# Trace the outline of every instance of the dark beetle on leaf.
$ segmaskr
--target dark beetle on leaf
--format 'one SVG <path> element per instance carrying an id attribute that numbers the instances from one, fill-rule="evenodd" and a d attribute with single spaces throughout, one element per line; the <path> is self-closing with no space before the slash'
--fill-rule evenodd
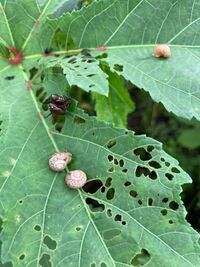
<path id="1" fill-rule="evenodd" d="M 56 94 L 52 94 L 49 98 L 44 101 L 42 106 L 44 110 L 48 110 L 50 111 L 50 115 L 52 115 L 52 121 L 54 124 L 57 120 L 58 116 L 66 114 L 68 108 L 71 102 L 71 98 L 61 95 Z"/>

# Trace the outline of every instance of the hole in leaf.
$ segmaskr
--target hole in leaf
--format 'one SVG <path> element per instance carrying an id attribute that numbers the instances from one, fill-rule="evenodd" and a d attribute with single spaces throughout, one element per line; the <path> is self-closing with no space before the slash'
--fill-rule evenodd
<path id="1" fill-rule="evenodd" d="M 167 221 L 170 223 L 168 224 L 173 224 L 173 221 L 171 220 Z"/>
<path id="2" fill-rule="evenodd" d="M 115 139 L 111 140 L 107 143 L 107 148 L 109 148 L 109 149 L 113 147 L 115 144 L 116 146 L 116 142 L 117 143 Z"/>
<path id="3" fill-rule="evenodd" d="M 139 205 L 142 205 L 142 200 L 139 199 L 138 202 Z"/>
<path id="4" fill-rule="evenodd" d="M 68 61 L 68 63 L 72 63 L 73 64 L 77 62 L 76 58 L 74 56 L 72 59 L 71 57 Z"/>
<path id="5" fill-rule="evenodd" d="M 151 154 L 148 152 L 143 148 L 138 148 L 133 151 L 135 155 L 140 156 L 140 159 L 144 161 L 149 160 L 152 158 Z"/>
<path id="6" fill-rule="evenodd" d="M 94 84 L 90 84 L 89 87 L 90 88 L 94 87 L 96 85 Z"/>
<path id="7" fill-rule="evenodd" d="M 59 116 L 56 120 L 58 120 L 56 122 L 55 129 L 59 132 L 61 132 L 65 122 L 65 116 L 61 116 L 63 115 Z"/>
<path id="8" fill-rule="evenodd" d="M 16 77 L 14 76 L 7 76 L 6 75 L 5 80 L 12 80 Z"/>
<path id="9" fill-rule="evenodd" d="M 171 170 L 173 173 L 180 173 L 180 169 L 179 171 L 176 167 L 172 167 Z"/>
<path id="10" fill-rule="evenodd" d="M 132 260 L 131 263 L 134 266 L 142 266 L 146 264 L 147 264 L 147 263 L 150 259 L 151 257 L 149 253 L 146 249 L 141 249 L 141 250 L 140 254 L 136 254 Z"/>
<path id="11" fill-rule="evenodd" d="M 162 160 L 160 161 L 165 162 L 165 159 L 163 158 L 160 159 Z"/>
<path id="12" fill-rule="evenodd" d="M 131 182 L 127 181 L 124 183 L 125 188 L 126 187 L 127 187 L 131 185 Z"/>
<path id="13" fill-rule="evenodd" d="M 21 254 L 19 257 L 20 260 L 23 260 L 25 258 L 25 254 Z"/>
<path id="14" fill-rule="evenodd" d="M 80 124 L 85 123 L 85 119 L 82 118 L 76 115 L 75 115 L 73 119 L 73 122 L 76 124 Z"/>
<path id="15" fill-rule="evenodd" d="M 138 166 L 136 170 L 136 176 L 139 177 L 143 174 L 146 176 L 150 174 L 150 172 L 148 168 L 144 167 Z"/>
<path id="16" fill-rule="evenodd" d="M 52 266 L 50 260 L 50 255 L 46 254 L 43 254 L 42 257 L 41 257 L 39 262 L 40 266 L 45 267 L 51 267 Z"/>
<path id="17" fill-rule="evenodd" d="M 127 173 L 128 169 L 127 170 L 126 168 L 122 170 L 122 172 Z"/>
<path id="18" fill-rule="evenodd" d="M 108 217 L 112 217 L 112 210 L 110 209 L 107 210 L 107 215 Z"/>
<path id="19" fill-rule="evenodd" d="M 164 209 L 160 211 L 163 216 L 166 216 L 167 215 L 167 211 L 168 210 Z"/>
<path id="20" fill-rule="evenodd" d="M 136 191 L 132 190 L 129 192 L 130 196 L 133 196 L 131 197 L 136 198 L 138 194 Z"/>
<path id="21" fill-rule="evenodd" d="M 172 174 L 168 173 L 165 174 L 165 175 L 168 179 L 169 180 L 171 181 L 172 180 L 174 176 Z"/>
<path id="22" fill-rule="evenodd" d="M 170 165 L 170 163 L 169 162 L 165 162 L 165 164 L 168 168 Z"/>
<path id="23" fill-rule="evenodd" d="M 35 225 L 34 228 L 36 231 L 41 231 L 41 226 L 39 225 Z"/>
<path id="24" fill-rule="evenodd" d="M 112 178 L 110 177 L 108 177 L 105 183 L 106 188 L 107 187 L 110 187 L 112 182 Z"/>
<path id="25" fill-rule="evenodd" d="M 122 225 L 126 225 L 126 221 L 122 221 Z"/>
<path id="26" fill-rule="evenodd" d="M 19 204 L 23 204 L 23 200 L 19 200 Z"/>
<path id="27" fill-rule="evenodd" d="M 114 164 L 117 165 L 118 165 L 118 161 L 115 157 L 114 159 Z"/>
<path id="28" fill-rule="evenodd" d="M 152 152 L 154 149 L 155 148 L 151 145 L 149 145 L 148 147 L 147 145 L 147 150 L 148 152 Z"/>
<path id="29" fill-rule="evenodd" d="M 108 200 L 112 200 L 114 197 L 115 193 L 115 189 L 114 188 L 110 188 L 107 192 L 106 197 Z"/>
<path id="30" fill-rule="evenodd" d="M 120 221 L 121 223 L 122 219 L 122 216 L 119 214 L 117 214 L 114 219 L 116 221 Z"/>
<path id="31" fill-rule="evenodd" d="M 123 65 L 115 64 L 113 68 L 115 68 L 113 69 L 119 72 L 122 72 L 123 70 Z"/>
<path id="32" fill-rule="evenodd" d="M 121 230 L 120 230 L 116 228 L 109 230 L 103 232 L 103 238 L 106 240 L 110 240 L 117 236 L 121 234 Z"/>
<path id="33" fill-rule="evenodd" d="M 103 212 L 105 208 L 105 205 L 99 203 L 98 201 L 91 198 L 86 198 L 86 202 L 92 212 Z"/>
<path id="34" fill-rule="evenodd" d="M 155 171 L 151 171 L 149 175 L 149 178 L 153 180 L 157 179 L 157 175 Z"/>
<path id="35" fill-rule="evenodd" d="M 76 229 L 77 232 L 81 231 L 83 228 L 82 226 L 77 226 Z"/>
<path id="36" fill-rule="evenodd" d="M 91 74 L 87 75 L 87 77 L 92 77 L 96 75 L 94 74 Z"/>
<path id="37" fill-rule="evenodd" d="M 54 250 L 55 250 L 57 246 L 57 242 L 50 237 L 51 236 L 46 235 L 44 238 L 43 242 L 49 249 Z"/>
<path id="38" fill-rule="evenodd" d="M 106 188 L 104 186 L 101 188 L 101 192 L 104 193 Z"/>
<path id="39" fill-rule="evenodd" d="M 101 264 L 101 267 L 107 267 L 107 266 L 103 261 Z"/>
<path id="40" fill-rule="evenodd" d="M 114 160 L 112 159 L 114 159 L 112 155 L 108 155 L 108 161 L 110 162 Z"/>
<path id="41" fill-rule="evenodd" d="M 178 203 L 174 202 L 176 201 L 172 201 L 169 203 L 169 207 L 173 210 L 177 210 L 179 207 Z"/>
<path id="42" fill-rule="evenodd" d="M 100 189 L 103 185 L 102 181 L 98 179 L 94 180 L 92 180 L 87 182 L 82 188 L 86 193 L 94 194 L 95 193 Z"/>
<path id="43" fill-rule="evenodd" d="M 167 198 L 163 198 L 162 201 L 163 203 L 167 203 L 169 199 Z"/>
<path id="44" fill-rule="evenodd" d="M 109 174 L 110 173 L 113 173 L 114 171 L 114 167 L 112 167 L 108 169 Z"/>
<path id="45" fill-rule="evenodd" d="M 148 200 L 148 205 L 151 206 L 152 206 L 153 202 L 153 200 L 154 199 L 150 198 Z"/>
<path id="46" fill-rule="evenodd" d="M 119 161 L 119 166 L 122 167 L 124 166 L 124 160 L 122 159 L 120 160 Z"/>
<path id="47" fill-rule="evenodd" d="M 154 161 L 150 161 L 149 164 L 150 166 L 157 169 L 161 168 L 161 166 L 158 162 Z"/>

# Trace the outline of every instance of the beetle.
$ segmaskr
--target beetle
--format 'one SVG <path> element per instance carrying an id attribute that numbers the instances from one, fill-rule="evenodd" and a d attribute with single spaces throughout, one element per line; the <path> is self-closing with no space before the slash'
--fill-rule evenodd
<path id="1" fill-rule="evenodd" d="M 61 116 L 66 114 L 68 108 L 71 103 L 71 98 L 68 97 L 63 95 L 55 94 L 53 94 L 43 102 L 42 106 L 44 110 L 49 110 L 50 112 L 50 113 L 47 117 L 50 115 L 52 115 L 52 122 L 55 123 L 60 115 L 62 115 Z"/>

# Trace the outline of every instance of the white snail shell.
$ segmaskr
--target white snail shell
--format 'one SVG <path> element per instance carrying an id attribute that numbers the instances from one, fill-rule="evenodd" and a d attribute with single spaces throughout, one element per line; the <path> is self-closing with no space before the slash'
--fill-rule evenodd
<path id="1" fill-rule="evenodd" d="M 169 46 L 165 44 L 159 44 L 154 47 L 153 56 L 156 57 L 160 57 L 169 58 L 171 55 L 171 51 Z"/>
<path id="2" fill-rule="evenodd" d="M 73 170 L 75 171 L 70 171 L 67 175 L 65 179 L 65 183 L 71 188 L 76 189 L 83 187 L 87 180 L 87 176 L 86 175 L 83 171 L 79 170 Z"/>
<path id="3" fill-rule="evenodd" d="M 67 164 L 69 164 L 72 158 L 72 154 L 68 152 L 58 152 L 54 154 L 50 157 L 49 162 L 49 166 L 52 170 L 57 171 L 57 172 L 62 171 L 66 168 Z"/>

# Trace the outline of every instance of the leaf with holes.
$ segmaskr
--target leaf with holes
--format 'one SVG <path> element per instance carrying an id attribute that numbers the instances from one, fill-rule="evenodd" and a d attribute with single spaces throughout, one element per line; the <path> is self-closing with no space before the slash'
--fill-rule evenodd
<path id="1" fill-rule="evenodd" d="M 61 66 L 65 75 L 69 85 L 76 85 L 88 92 L 91 91 L 107 96 L 109 88 L 108 87 L 107 75 L 103 72 L 99 66 L 99 61 L 92 57 L 82 56 L 74 56 L 72 57 L 60 59 L 55 57 L 50 57 L 42 59 L 40 62 L 41 66 L 43 63 L 46 67 Z"/>
<path id="2" fill-rule="evenodd" d="M 177 162 L 163 151 L 160 143 L 143 135 L 137 137 L 133 132 L 114 128 L 107 123 L 99 122 L 93 117 L 89 117 L 78 110 L 65 114 L 66 122 L 60 134 L 52 125 L 51 117 L 43 117 L 41 106 L 36 99 L 44 99 L 48 93 L 64 93 L 68 85 L 65 80 L 58 79 L 61 73 L 55 66 L 50 70 L 38 62 L 41 58 L 49 60 L 49 55 L 65 56 L 57 59 L 66 74 L 69 83 L 77 85 L 88 91 L 94 78 L 94 85 L 90 89 L 98 88 L 98 93 L 107 92 L 107 80 L 100 67 L 103 61 L 108 61 L 114 70 L 127 78 L 130 70 L 135 78 L 136 73 L 129 67 L 127 47 L 122 51 L 114 48 L 99 54 L 96 59 L 89 54 L 86 62 L 83 61 L 87 53 L 83 49 L 51 51 L 54 35 L 58 30 L 57 25 L 59 21 L 49 22 L 48 17 L 56 12 L 66 1 L 47 0 L 33 1 L 24 1 L 0 0 L 0 52 L 3 56 L 0 60 L 0 156 L 0 213 L 3 223 L 1 234 L 3 263 L 10 261 L 14 267 L 54 266 L 59 267 L 122 267 L 143 265 L 148 266 L 179 267 L 200 265 L 198 235 L 185 220 L 186 213 L 180 198 L 182 184 L 190 182 L 190 178 L 179 166 Z M 95 26 L 95 34 L 98 45 L 118 33 L 121 27 L 127 24 L 127 18 L 133 19 L 140 17 L 135 11 L 147 4 L 153 5 L 153 1 L 107 1 L 98 1 L 83 10 L 87 25 L 82 31 L 85 21 L 80 24 L 79 13 L 67 14 L 69 33 L 68 39 L 73 38 L 76 44 L 81 32 L 80 40 L 85 42 L 86 32 L 88 37 L 86 46 L 90 47 L 93 41 L 93 34 L 88 35 L 88 29 Z M 82 169 L 88 175 L 88 181 L 82 190 L 70 190 L 64 183 L 65 173 L 55 173 L 48 168 L 48 158 L 56 151 L 67 151 L 74 155 L 69 170 Z M 76 67 L 69 67 L 75 57 L 82 72 L 87 76 L 77 76 Z M 134 53 L 141 59 L 139 50 L 134 47 Z M 108 35 L 106 40 L 101 31 L 96 31 L 101 28 Z M 160 65 L 166 66 L 169 61 L 158 61 Z M 76 21 L 79 26 L 74 34 L 72 34 Z M 132 12 L 126 17 L 124 10 L 128 12 L 132 6 Z M 120 37 L 120 42 L 127 42 L 127 38 Z M 112 17 L 117 12 L 117 23 Z M 141 23 L 134 23 L 135 27 L 139 27 Z M 112 10 L 120 3 L 119 9 Z M 118 21 L 125 22 L 119 27 Z M 143 9 L 139 9 L 142 14 L 146 14 Z M 127 64 L 123 64 L 125 55 Z M 144 48 L 145 55 L 149 49 Z M 193 11 L 192 20 L 196 16 Z M 91 19 L 91 9 L 94 15 Z M 107 14 L 102 19 L 101 14 Z M 143 80 L 138 73 L 138 79 Z M 97 24 L 98 17 L 101 23 Z"/>
<path id="3" fill-rule="evenodd" d="M 42 74 L 41 70 L 40 59 L 43 59 L 42 71 L 48 68 L 47 62 L 52 54 L 58 56 L 63 54 L 67 54 L 71 55 L 81 53 L 82 50 L 75 51 L 57 50 L 62 48 L 58 45 L 55 45 L 55 35 L 58 32 L 57 19 L 50 23 L 49 17 L 66 4 L 72 4 L 72 1 L 63 0 L 58 2 L 57 0 L 40 1 L 32 0 L 27 2 L 22 0 L 15 2 L 9 0 L 0 2 L 0 21 L 2 26 L 0 29 L 0 55 L 2 55 L 0 62 L 0 74 L 2 78 L 9 79 L 10 76 L 6 76 L 6 70 L 11 67 L 11 65 L 17 66 L 22 65 L 18 70 L 18 72 L 16 67 L 16 75 L 20 76 L 22 71 L 25 71 L 25 77 L 32 77 L 28 71 L 39 70 Z M 82 55 L 70 59 L 66 58 L 58 60 L 70 85 L 76 85 L 87 91 L 94 91 L 104 95 L 108 95 L 108 83 L 106 74 L 100 69 L 98 60 L 92 59 L 88 59 Z M 27 78 L 23 80 L 27 82 L 27 89 L 30 90 L 30 83 Z M 13 16 L 13 10 L 15 10 L 15 16 Z M 53 44 L 57 47 L 52 48 Z M 15 79 L 15 75 L 11 78 Z M 43 75 L 45 78 L 45 71 Z"/>
<path id="4" fill-rule="evenodd" d="M 108 0 L 96 2 L 79 12 L 75 12 L 69 15 L 64 16 L 61 23 L 62 30 L 67 32 L 67 39 L 70 35 L 77 47 L 96 47 L 104 45 L 105 53 L 104 60 L 110 64 L 111 68 L 115 70 L 137 86 L 148 91 L 153 99 L 158 102 L 162 102 L 168 111 L 172 111 L 177 115 L 187 118 L 196 117 L 199 121 L 200 117 L 200 91 L 199 87 L 200 49 L 200 40 L 199 36 L 200 30 L 200 11 L 198 1 L 178 0 L 171 0 L 167 1 L 159 0 L 150 0 L 146 1 L 140 0 L 131 1 L 125 0 Z M 152 54 L 155 43 L 169 43 L 173 55 L 169 59 L 157 58 L 153 57 Z"/>
<path id="5" fill-rule="evenodd" d="M 15 267 L 32 266 L 70 266 L 92 267 L 96 266 L 107 267 L 137 266 L 141 262 L 147 266 L 179 267 L 198 266 L 200 262 L 198 256 L 199 249 L 197 241 L 199 236 L 189 225 L 185 220 L 185 210 L 180 199 L 181 185 L 190 181 L 189 176 L 179 167 L 177 162 L 163 151 L 160 143 L 144 136 L 136 136 L 133 132 L 114 128 L 104 123 L 99 122 L 93 117 L 88 117 L 79 111 L 67 114 L 67 121 L 61 133 L 49 128 L 48 123 L 41 114 L 33 91 L 28 92 L 25 88 L 22 76 L 16 76 L 17 81 L 7 99 L 7 89 L 2 91 L 0 101 L 0 112 L 7 123 L 7 129 L 3 131 L 1 138 L 1 160 L 0 164 L 1 176 L 0 193 L 1 215 L 4 222 L 1 237 L 3 242 L 2 251 L 2 262 L 11 261 Z M 82 190 L 74 190 L 67 188 L 64 182 L 65 173 L 54 173 L 48 169 L 48 156 L 59 150 L 64 151 L 69 150 L 73 155 L 73 160 L 70 166 L 70 170 L 81 168 L 88 175 L 88 181 Z"/>

